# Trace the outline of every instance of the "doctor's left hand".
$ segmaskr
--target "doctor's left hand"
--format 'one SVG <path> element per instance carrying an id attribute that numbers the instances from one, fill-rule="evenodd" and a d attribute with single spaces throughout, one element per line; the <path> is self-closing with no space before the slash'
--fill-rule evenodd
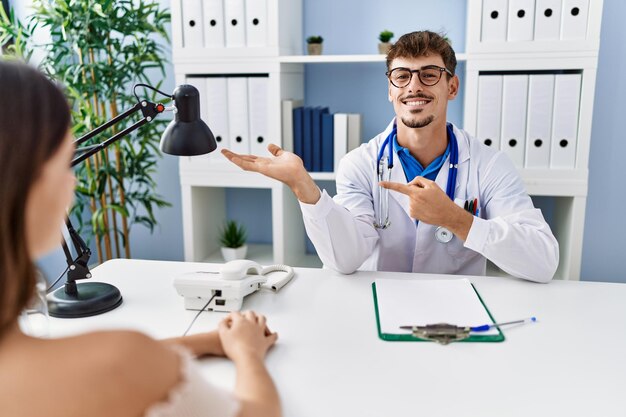
<path id="1" fill-rule="evenodd" d="M 411 217 L 428 224 L 445 227 L 465 242 L 474 218 L 471 214 L 455 204 L 437 184 L 437 183 L 423 177 L 417 177 L 407 184 L 383 181 L 378 184 L 385 188 L 407 195 L 409 199 L 409 213 Z"/>

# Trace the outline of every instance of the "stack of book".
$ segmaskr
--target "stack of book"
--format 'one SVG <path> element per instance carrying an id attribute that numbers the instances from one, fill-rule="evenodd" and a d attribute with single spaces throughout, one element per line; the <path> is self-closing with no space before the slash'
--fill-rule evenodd
<path id="1" fill-rule="evenodd" d="M 303 107 L 301 100 L 283 100 L 282 112 L 283 144 L 286 150 L 293 152 L 302 158 L 305 168 L 310 172 L 335 172 L 342 157 L 348 152 L 361 144 L 361 114 L 336 113 L 332 114 L 327 107 Z"/>

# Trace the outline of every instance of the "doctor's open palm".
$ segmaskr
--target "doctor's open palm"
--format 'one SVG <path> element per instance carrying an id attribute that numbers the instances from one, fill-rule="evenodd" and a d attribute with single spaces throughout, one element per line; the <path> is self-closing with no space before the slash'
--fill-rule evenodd
<path id="1" fill-rule="evenodd" d="M 247 171 L 251 171 L 260 173 L 268 177 L 282 182 L 291 188 L 298 199 L 306 203 L 314 203 L 320 198 L 319 190 L 305 168 L 301 158 L 294 153 L 286 151 L 274 144 L 269 144 L 268 151 L 273 155 L 269 157 L 265 157 L 253 155 L 244 155 L 235 153 L 227 149 L 221 151 L 224 156 L 239 167 Z"/>
<path id="2" fill-rule="evenodd" d="M 267 148 L 274 157 L 265 157 L 253 155 L 247 155 L 237 154 L 227 149 L 222 149 L 222 154 L 232 162 L 241 168 L 247 171 L 259 172 L 264 175 L 282 182 L 288 185 L 296 176 L 301 175 L 306 172 L 301 158 L 293 153 L 285 151 L 277 145 L 271 144 Z"/>

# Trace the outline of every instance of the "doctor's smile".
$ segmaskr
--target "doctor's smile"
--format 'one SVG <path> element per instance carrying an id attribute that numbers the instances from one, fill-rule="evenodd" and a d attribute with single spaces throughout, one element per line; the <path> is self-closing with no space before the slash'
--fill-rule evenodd
<path id="1" fill-rule="evenodd" d="M 401 99 L 400 101 L 404 104 L 410 106 L 416 106 L 423 105 L 429 103 L 433 100 L 433 97 L 427 96 L 422 94 L 418 94 L 416 95 L 412 95 Z"/>

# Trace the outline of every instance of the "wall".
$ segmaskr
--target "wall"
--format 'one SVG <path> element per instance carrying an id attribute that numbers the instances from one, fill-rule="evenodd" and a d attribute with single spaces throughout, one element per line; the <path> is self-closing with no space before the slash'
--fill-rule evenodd
<path id="1" fill-rule="evenodd" d="M 626 55 L 625 30 L 623 18 L 626 14 L 626 2 L 615 0 L 604 0 L 604 6 L 593 118 L 592 135 L 589 165 L 589 187 L 584 236 L 582 267 L 583 280 L 599 281 L 626 282 L 626 245 L 623 240 L 626 235 L 626 221 L 624 215 L 626 208 L 626 189 L 623 158 L 626 153 L 623 124 L 626 106 L 622 100 L 626 95 L 626 81 L 624 77 L 626 70 Z"/>
<path id="2" fill-rule="evenodd" d="M 621 140 L 619 121 L 623 107 L 619 100 L 626 95 L 626 83 L 621 75 L 626 69 L 626 47 L 623 42 L 625 33 L 620 17 L 626 15 L 626 3 L 616 0 L 605 0 L 590 159 L 590 181 L 582 264 L 582 280 L 626 282 L 626 259 L 621 238 L 626 232 L 626 224 L 621 215 L 626 204 L 620 158 L 626 151 L 626 141 Z M 449 0 L 445 2 L 432 2 L 401 0 L 386 2 L 350 0 L 304 0 L 304 36 L 321 35 L 325 38 L 324 54 L 375 53 L 378 33 L 384 29 L 393 30 L 397 37 L 403 33 L 420 29 L 428 29 L 446 32 L 457 52 L 464 52 L 466 0 Z M 332 112 L 341 111 L 359 112 L 365 114 L 363 130 L 365 138 L 369 138 L 383 129 L 394 114 L 387 100 L 383 64 L 320 64 L 306 66 L 306 89 L 307 105 L 327 105 Z M 160 226 L 152 236 L 146 230 L 138 228 L 133 232 L 132 245 L 133 256 L 139 258 L 182 260 L 182 223 L 176 158 L 165 156 L 161 162 L 156 180 L 159 184 L 159 193 L 175 206 L 158 211 Z M 227 201 L 229 216 L 245 223 L 249 227 L 250 242 L 268 242 L 271 238 L 270 192 L 254 190 L 229 190 Z M 461 124 L 463 96 L 450 104 L 449 119 Z M 545 209 L 547 218 L 552 218 L 553 202 L 550 198 L 535 199 L 537 205 Z M 165 88 L 173 89 L 173 71 L 169 70 Z M 254 212 L 247 210 L 251 201 L 260 203 Z M 257 222 L 258 217 L 268 219 L 268 223 Z M 169 0 L 161 0 L 162 4 L 169 5 Z M 459 71 L 462 80 L 463 68 L 461 64 Z"/>

